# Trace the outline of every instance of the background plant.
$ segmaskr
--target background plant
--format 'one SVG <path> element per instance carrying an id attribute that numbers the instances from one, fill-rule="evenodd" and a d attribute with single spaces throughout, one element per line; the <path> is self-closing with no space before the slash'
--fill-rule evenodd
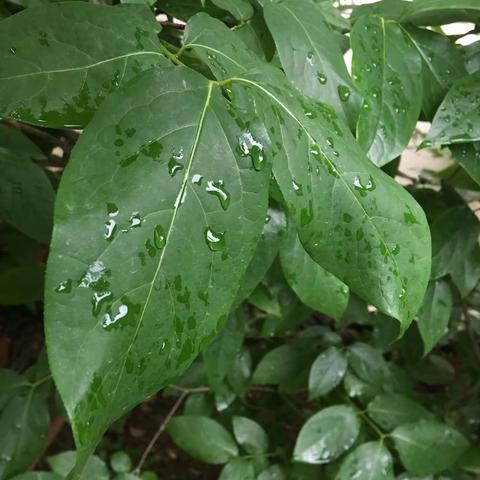
<path id="1" fill-rule="evenodd" d="M 0 479 L 155 479 L 156 473 L 174 478 L 269 479 L 473 479 L 480 473 L 478 371 L 480 257 L 477 216 L 480 149 L 480 42 L 464 46 L 467 34 L 476 35 L 480 12 L 479 0 L 387 0 L 350 9 L 326 0 L 213 0 L 111 5 L 80 2 L 53 3 L 19 0 L 2 4 L 0 27 L 0 214 L 3 351 L 0 390 Z M 401 156 L 410 143 L 439 156 L 438 168 L 413 177 L 405 173 Z M 191 457 L 212 467 L 189 460 L 165 474 L 165 456 L 182 455 L 163 443 L 167 436 Z M 460 36 L 445 34 L 445 24 L 470 21 L 472 30 Z M 68 417 L 77 451 L 61 451 L 72 442 L 62 424 Z M 425 135 L 415 129 L 419 120 L 432 123 Z M 141 439 L 158 419 L 149 441 Z M 343 57 L 351 50 L 351 73 Z"/>

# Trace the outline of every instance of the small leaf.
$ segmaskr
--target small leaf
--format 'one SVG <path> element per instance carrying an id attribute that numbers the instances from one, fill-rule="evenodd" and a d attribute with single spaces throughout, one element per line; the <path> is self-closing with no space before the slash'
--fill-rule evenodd
<path id="1" fill-rule="evenodd" d="M 113 471 L 117 473 L 125 473 L 129 472 L 132 468 L 132 463 L 131 459 L 127 453 L 123 452 L 115 452 L 112 456 L 110 460 L 110 464 Z"/>
<path id="2" fill-rule="evenodd" d="M 179 416 L 174 418 L 167 424 L 167 430 L 177 445 L 193 457 L 203 462 L 211 464 L 219 464 L 226 463 L 229 459 L 238 455 L 238 449 L 230 433 L 221 425 L 217 422 L 207 417 L 195 416 Z"/>
<path id="3" fill-rule="evenodd" d="M 468 447 L 468 443 L 464 437 L 456 430 L 447 425 L 438 422 L 426 420 L 421 420 L 417 422 L 399 426 L 392 433 L 392 437 L 399 452 L 400 458 L 407 471 L 413 475 L 426 475 L 439 473 L 453 466 L 457 460 Z"/>
<path id="4" fill-rule="evenodd" d="M 432 278 L 436 279 L 448 274 L 464 298 L 475 286 L 480 278 L 480 248 L 478 242 L 478 237 L 480 233 L 480 223 L 475 215 L 466 204 L 448 208 L 436 218 L 432 225 Z"/>
<path id="5" fill-rule="evenodd" d="M 342 381 L 347 369 L 347 360 L 343 354 L 335 347 L 331 347 L 323 353 L 319 355 L 313 364 L 310 370 L 309 381 L 309 398 L 313 399 L 328 393 Z"/>
<path id="6" fill-rule="evenodd" d="M 290 221 L 286 237 L 281 245 L 280 252 L 281 263 L 287 281 L 303 303 L 313 309 L 328 315 L 334 319 L 339 320 L 347 307 L 349 295 L 348 287 L 334 276 L 325 270 L 312 259 L 303 247 L 300 241 L 294 224 Z"/>
<path id="7" fill-rule="evenodd" d="M 452 295 L 449 283 L 445 280 L 440 279 L 435 281 L 430 282 L 429 286 L 426 293 L 423 304 L 419 311 L 417 320 L 419 329 L 425 346 L 425 354 L 429 353 L 436 344 L 444 335 L 447 329 L 452 311 Z"/>
<path id="8" fill-rule="evenodd" d="M 336 459 L 351 447 L 359 434 L 360 424 L 359 420 L 354 410 L 348 406 L 341 405 L 329 407 L 312 416 L 303 426 L 297 438 L 294 453 L 294 460 L 301 462 L 312 464 L 328 463 Z"/>
<path id="9" fill-rule="evenodd" d="M 274 39 L 283 68 L 288 78 L 304 95 L 331 105 L 340 117 L 353 125 L 356 120 L 356 113 L 358 101 L 358 95 L 349 75 L 336 37 L 326 23 L 322 9 L 310 0 L 283 0 L 279 2 L 272 2 L 267 4 L 264 9 L 265 19 Z"/>
<path id="10" fill-rule="evenodd" d="M 91 4 L 85 2 L 53 3 L 25 10 L 6 19 L 0 23 L 0 44 L 4 46 L 0 54 L 0 116 L 48 127 L 84 126 L 107 95 L 142 71 L 157 65 L 164 65 L 168 63 L 161 52 L 157 34 L 159 27 L 146 7 L 133 5 L 113 8 L 109 6 Z"/>
<path id="11" fill-rule="evenodd" d="M 227 463 L 223 469 L 220 475 L 219 480 L 255 480 L 255 472 L 254 465 L 250 461 L 240 457 L 234 458 Z"/>
<path id="12" fill-rule="evenodd" d="M 209 383 L 213 390 L 218 388 L 232 367 L 236 357 L 240 351 L 245 333 L 244 319 L 242 313 L 238 311 L 230 315 L 225 325 L 213 341 L 203 352 L 203 358 L 206 372 L 209 379 Z"/>
<path id="13" fill-rule="evenodd" d="M 387 364 L 382 355 L 381 351 L 367 344 L 358 342 L 352 345 L 348 349 L 348 355 L 349 363 L 352 369 L 360 379 L 373 385 L 380 386 L 384 385 L 391 375 Z"/>
<path id="14" fill-rule="evenodd" d="M 413 44 L 400 25 L 376 16 L 363 16 L 355 24 L 351 33 L 351 40 L 353 53 L 352 62 L 352 74 L 364 98 L 357 126 L 357 138 L 360 145 L 374 164 L 383 166 L 401 154 L 409 142 L 419 116 L 422 97 L 421 58 Z"/>
<path id="15" fill-rule="evenodd" d="M 25 471 L 36 459 L 42 450 L 45 444 L 50 421 L 47 405 L 38 393 L 32 388 L 24 395 L 17 395 L 11 398 L 2 411 L 0 418 L 0 478 L 6 479 Z"/>
<path id="16" fill-rule="evenodd" d="M 252 6 L 248 0 L 211 0 L 213 4 L 220 8 L 229 12 L 234 16 L 236 20 L 241 21 L 245 21 L 249 19 L 253 16 L 254 11 Z"/>
<path id="17" fill-rule="evenodd" d="M 47 462 L 53 471 L 63 477 L 67 477 L 67 476 L 74 466 L 76 455 L 74 451 L 66 451 L 59 454 L 47 457 Z M 107 466 L 103 460 L 96 456 L 91 456 L 88 460 L 82 474 L 79 478 L 79 480 L 89 480 L 93 479 L 98 480 L 109 480 L 110 477 Z"/>
<path id="18" fill-rule="evenodd" d="M 335 480 L 394 480 L 393 461 L 391 454 L 384 445 L 382 441 L 374 442 L 364 443 L 351 452 L 342 462 L 339 470 L 335 477 Z"/>
<path id="19" fill-rule="evenodd" d="M 427 146 L 441 144 L 449 144 L 471 142 L 480 140 L 480 72 L 465 76 L 454 83 L 441 104 L 433 120 L 431 127 L 425 140 L 421 146 Z"/>
<path id="20" fill-rule="evenodd" d="M 233 419 L 233 429 L 235 437 L 238 443 L 244 448 L 246 452 L 255 455 L 260 455 L 266 453 L 268 448 L 268 439 L 267 435 L 261 426 L 257 422 L 245 417 L 235 416 Z"/>
<path id="21" fill-rule="evenodd" d="M 433 420 L 433 415 L 420 404 L 413 400 L 403 395 L 389 393 L 376 396 L 367 406 L 367 412 L 370 418 L 384 430 L 391 431 L 396 427 L 405 424 L 415 422 L 422 419 Z"/>

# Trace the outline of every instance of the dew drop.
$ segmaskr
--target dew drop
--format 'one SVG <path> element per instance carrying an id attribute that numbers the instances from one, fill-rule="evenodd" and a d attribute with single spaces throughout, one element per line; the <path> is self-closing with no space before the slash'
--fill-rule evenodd
<path id="1" fill-rule="evenodd" d="M 59 284 L 55 289 L 56 292 L 59 293 L 70 293 L 72 288 L 72 281 L 71 279 L 67 279 Z"/>
<path id="2" fill-rule="evenodd" d="M 162 249 L 165 247 L 166 243 L 166 237 L 165 232 L 162 226 L 161 225 L 157 225 L 154 230 L 154 243 L 157 249 Z"/>
<path id="3" fill-rule="evenodd" d="M 199 174 L 194 174 L 192 178 L 192 183 L 197 185 L 201 185 L 203 178 L 203 176 Z"/>
<path id="4" fill-rule="evenodd" d="M 350 89 L 346 86 L 342 85 L 339 85 L 337 89 L 339 97 L 342 102 L 346 102 L 349 100 L 351 93 Z"/>
<path id="5" fill-rule="evenodd" d="M 16 48 L 12 46 L 12 47 L 9 48 L 9 52 L 14 55 L 16 54 Z"/>
<path id="6" fill-rule="evenodd" d="M 317 78 L 319 82 L 321 85 L 325 85 L 327 82 L 327 77 L 322 73 L 318 72 L 317 74 Z"/>
<path id="7" fill-rule="evenodd" d="M 228 193 L 225 188 L 223 179 L 216 181 L 208 181 L 207 184 L 206 191 L 212 195 L 216 196 L 220 203 L 223 210 L 227 210 L 230 203 L 230 197 Z"/>
<path id="8" fill-rule="evenodd" d="M 130 218 L 130 228 L 137 228 L 141 226 L 142 220 L 142 219 L 139 213 L 137 212 L 133 212 Z"/>
<path id="9" fill-rule="evenodd" d="M 111 219 L 109 219 L 105 224 L 105 231 L 104 236 L 107 241 L 111 241 L 113 239 L 115 232 L 117 228 L 117 224 L 115 220 Z"/>
<path id="10" fill-rule="evenodd" d="M 255 170 L 259 171 L 263 170 L 266 164 L 264 153 L 264 148 L 262 144 L 253 138 L 252 134 L 249 132 L 245 132 L 239 139 L 239 151 L 242 156 L 247 156 L 247 155 L 251 157 L 253 166 Z"/>
<path id="11" fill-rule="evenodd" d="M 205 237 L 207 245 L 211 251 L 221 251 L 225 247 L 225 243 L 224 232 L 217 232 L 210 228 L 205 229 Z"/>

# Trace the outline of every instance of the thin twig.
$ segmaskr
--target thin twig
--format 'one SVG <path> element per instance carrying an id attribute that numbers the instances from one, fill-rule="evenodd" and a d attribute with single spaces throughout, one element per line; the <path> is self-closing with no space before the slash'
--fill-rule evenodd
<path id="1" fill-rule="evenodd" d="M 150 453 L 158 439 L 165 429 L 167 425 L 171 419 L 175 414 L 182 404 L 184 400 L 190 392 L 187 390 L 183 391 L 162 423 L 155 434 L 152 438 L 144 452 L 134 471 L 135 474 L 139 474 L 141 470 L 146 459 Z"/>

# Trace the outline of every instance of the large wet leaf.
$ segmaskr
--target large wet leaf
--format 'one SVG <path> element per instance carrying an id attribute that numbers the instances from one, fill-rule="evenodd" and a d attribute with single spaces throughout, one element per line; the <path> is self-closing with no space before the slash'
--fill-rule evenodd
<path id="1" fill-rule="evenodd" d="M 274 174 L 297 227 L 302 244 L 314 260 L 345 283 L 355 292 L 386 313 L 398 319 L 406 327 L 420 306 L 428 281 L 430 266 L 430 235 L 424 212 L 408 193 L 393 180 L 372 164 L 358 146 L 344 123 L 339 120 L 331 108 L 313 101 L 308 101 L 292 88 L 276 68 L 260 65 L 255 56 L 250 54 L 222 23 L 203 15 L 197 15 L 189 25 L 189 37 L 196 40 L 191 46 L 210 66 L 219 80 L 234 77 L 225 93 L 231 96 L 234 103 L 248 109 L 267 126 L 272 145 L 260 147 L 249 139 L 246 147 L 263 158 L 273 158 Z M 250 74 L 245 71 L 249 68 L 254 69 Z"/>
<path id="2" fill-rule="evenodd" d="M 214 336 L 224 323 L 262 230 L 266 214 L 269 169 L 237 151 L 239 139 L 252 133 L 239 125 L 229 113 L 219 89 L 200 75 L 185 68 L 147 71 L 105 102 L 77 144 L 64 174 L 58 196 L 54 236 L 49 261 L 46 291 L 46 326 L 50 365 L 71 421 L 78 449 L 86 453 L 94 446 L 110 422 L 181 373 Z"/>
<path id="3" fill-rule="evenodd" d="M 334 107 L 339 116 L 347 120 L 353 126 L 356 120 L 356 105 L 358 98 L 345 64 L 339 42 L 326 23 L 321 9 L 316 4 L 309 0 L 284 0 L 267 4 L 264 9 L 266 22 L 274 38 L 283 68 L 289 80 L 304 94 L 317 100 L 323 101 Z"/>
<path id="4" fill-rule="evenodd" d="M 349 295 L 348 287 L 336 277 L 324 269 L 309 256 L 299 240 L 295 226 L 292 222 L 288 227 L 287 235 L 282 244 L 280 251 L 280 256 L 283 270 L 287 281 L 303 303 L 315 310 L 328 315 L 334 319 L 339 320 L 347 307 Z"/>
<path id="5" fill-rule="evenodd" d="M 439 25 L 451 23 L 458 21 L 473 21 L 480 17 L 480 3 L 476 0 L 414 0 L 405 9 L 400 19 L 405 22 L 410 22 L 419 25 Z"/>
<path id="6" fill-rule="evenodd" d="M 410 25 L 406 30 L 422 59 L 422 70 L 423 92 L 422 108 L 428 119 L 432 118 L 447 92 L 456 80 L 466 75 L 466 71 L 461 52 L 449 38 L 439 33 L 426 29 L 416 28 Z"/>
<path id="7" fill-rule="evenodd" d="M 470 142 L 480 140 L 480 71 L 476 73 L 466 76 L 454 83 L 439 108 L 433 120 L 431 128 L 423 144 L 425 146 L 439 144 L 448 144 Z"/>
<path id="8" fill-rule="evenodd" d="M 0 43 L 3 47 L 0 54 L 0 116 L 49 127 L 84 126 L 106 96 L 143 70 L 168 62 L 161 53 L 157 34 L 159 27 L 146 7 L 134 6 L 111 7 L 78 2 L 65 3 L 54 3 L 25 10 L 0 22 Z"/>
<path id="9" fill-rule="evenodd" d="M 414 45 L 399 25 L 377 16 L 363 16 L 355 24 L 350 35 L 353 53 L 352 62 L 352 74 L 364 98 L 357 125 L 357 137 L 359 144 L 375 165 L 382 166 L 398 156 L 408 144 L 416 125 L 421 107 L 422 95 L 421 58 Z"/>

